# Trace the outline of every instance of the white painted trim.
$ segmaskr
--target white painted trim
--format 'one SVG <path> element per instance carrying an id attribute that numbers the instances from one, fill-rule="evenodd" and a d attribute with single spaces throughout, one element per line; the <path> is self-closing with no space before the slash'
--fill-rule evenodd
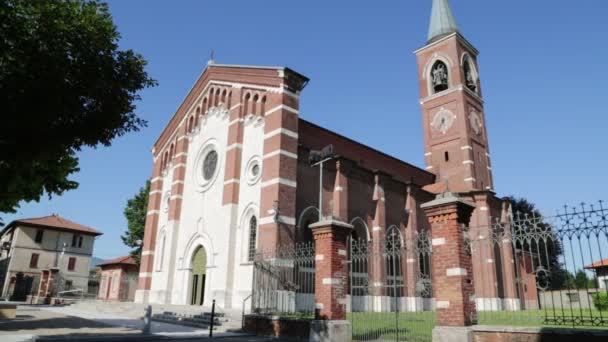
<path id="1" fill-rule="evenodd" d="M 437 301 L 436 304 L 436 308 L 439 309 L 448 309 L 450 306 L 450 302 L 448 301 Z"/>
<path id="2" fill-rule="evenodd" d="M 146 215 L 151 215 L 158 214 L 161 212 L 158 210 L 151 210 L 149 211 L 148 211 Z"/>
<path id="3" fill-rule="evenodd" d="M 152 195 L 158 193 L 162 193 L 162 190 L 153 190 L 149 192 L 149 195 Z"/>
<path id="4" fill-rule="evenodd" d="M 183 196 L 181 195 L 175 194 L 177 195 L 171 195 L 170 198 L 171 200 L 176 199 L 183 199 Z"/>
<path id="5" fill-rule="evenodd" d="M 147 278 L 152 277 L 153 272 L 140 272 L 139 275 L 140 278 Z"/>
<path id="6" fill-rule="evenodd" d="M 382 229 L 382 227 L 378 226 L 373 226 L 372 231 L 381 231 Z"/>
<path id="7" fill-rule="evenodd" d="M 341 285 L 342 283 L 342 279 L 340 278 L 323 278 L 322 280 L 322 284 L 325 285 Z"/>
<path id="8" fill-rule="evenodd" d="M 297 183 L 298 182 L 287 179 L 281 178 L 275 178 L 261 183 L 262 188 L 276 184 L 280 184 L 296 188 L 297 187 Z"/>
<path id="9" fill-rule="evenodd" d="M 153 178 L 149 181 L 152 183 L 160 181 L 164 180 L 163 179 L 163 177 L 156 177 L 154 178 Z"/>
<path id="10" fill-rule="evenodd" d="M 346 256 L 347 255 L 347 251 L 343 249 L 338 249 L 338 255 Z"/>
<path id="11" fill-rule="evenodd" d="M 482 206 L 481 208 L 480 206 L 480 211 L 488 211 L 489 210 L 488 207 L 484 206 Z"/>
<path id="12" fill-rule="evenodd" d="M 295 226 L 296 220 L 294 217 L 280 216 L 278 218 L 279 223 L 283 223 Z M 271 223 L 275 223 L 275 217 L 274 215 L 272 216 L 267 216 L 260 219 L 259 224 L 262 225 Z"/>
<path id="13" fill-rule="evenodd" d="M 324 260 L 324 255 L 322 254 L 317 255 L 315 257 L 315 261 L 320 261 Z"/>
<path id="14" fill-rule="evenodd" d="M 237 143 L 229 145 L 226 149 L 226 151 L 229 151 L 233 149 L 242 149 L 243 147 L 243 145 L 239 143 Z"/>
<path id="15" fill-rule="evenodd" d="M 446 243 L 446 239 L 444 238 L 436 238 L 432 239 L 432 245 L 435 246 L 444 245 Z"/>
<path id="16" fill-rule="evenodd" d="M 240 118 L 236 118 L 238 119 L 235 119 L 229 122 L 228 125 L 229 126 L 230 126 L 236 123 L 240 122 L 244 122 L 244 119 Z"/>
<path id="17" fill-rule="evenodd" d="M 433 169 L 433 166 L 428 166 L 424 169 L 429 170 Z"/>
<path id="18" fill-rule="evenodd" d="M 476 163 L 472 160 L 466 160 L 461 163 L 465 165 L 468 164 L 474 164 Z"/>
<path id="19" fill-rule="evenodd" d="M 177 154 L 173 157 L 175 158 L 179 157 L 183 155 L 183 156 L 187 156 L 187 153 L 185 152 L 181 152 Z"/>
<path id="20" fill-rule="evenodd" d="M 176 168 L 184 167 L 185 169 L 186 165 L 185 163 L 180 163 L 178 164 L 177 164 L 173 166 L 173 170 L 178 169 Z"/>
<path id="21" fill-rule="evenodd" d="M 280 154 L 294 159 L 298 159 L 298 158 L 297 154 L 288 151 L 282 150 L 275 150 L 263 156 L 263 159 L 265 159 L 273 157 Z"/>
<path id="22" fill-rule="evenodd" d="M 446 270 L 446 275 L 449 276 L 466 276 L 467 274 L 467 270 L 463 268 L 450 268 Z"/>
<path id="23" fill-rule="evenodd" d="M 472 182 L 476 181 L 476 179 L 472 177 L 464 179 L 465 182 Z"/>
<path id="24" fill-rule="evenodd" d="M 344 190 L 343 187 L 339 186 L 336 186 L 334 189 L 335 192 L 342 192 Z"/>
<path id="25" fill-rule="evenodd" d="M 464 145 L 466 146 L 463 146 L 462 145 L 461 150 L 465 150 L 467 149 L 471 150 L 473 149 L 472 146 L 468 145 Z"/>
<path id="26" fill-rule="evenodd" d="M 143 256 L 149 255 L 153 255 L 155 254 L 154 251 L 150 250 L 146 251 L 144 251 L 140 254 Z"/>
<path id="27" fill-rule="evenodd" d="M 239 103 L 233 106 L 229 109 L 231 111 L 241 106 L 243 104 L 239 102 Z"/>
<path id="28" fill-rule="evenodd" d="M 282 109 L 297 115 L 299 115 L 299 111 L 291 107 L 281 104 L 274 108 L 269 110 L 270 111 L 266 111 L 265 116 L 268 116 Z"/>
<path id="29" fill-rule="evenodd" d="M 264 135 L 264 139 L 267 139 L 274 136 L 279 134 L 283 134 L 290 137 L 297 139 L 298 139 L 298 133 L 282 128 L 278 128 Z"/>
<path id="30" fill-rule="evenodd" d="M 240 180 L 235 178 L 231 178 L 233 179 L 226 180 L 224 183 L 224 185 L 228 185 L 233 183 L 240 184 Z"/>
<path id="31" fill-rule="evenodd" d="M 492 263 L 495 261 L 491 258 L 489 258 L 485 261 L 487 261 L 487 263 Z"/>
<path id="32" fill-rule="evenodd" d="M 432 152 L 428 152 L 423 155 L 425 156 L 431 156 L 432 154 Z"/>
<path id="33" fill-rule="evenodd" d="M 324 309 L 324 304 L 322 303 L 315 303 L 315 307 L 316 309 L 320 309 L 320 310 Z"/>
<path id="34" fill-rule="evenodd" d="M 172 185 L 182 184 L 182 185 L 186 183 L 182 180 L 176 180 L 172 182 Z"/>

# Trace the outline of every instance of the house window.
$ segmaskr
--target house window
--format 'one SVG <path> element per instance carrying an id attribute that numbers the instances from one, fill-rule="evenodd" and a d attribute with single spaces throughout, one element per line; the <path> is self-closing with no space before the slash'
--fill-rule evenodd
<path id="1" fill-rule="evenodd" d="M 30 268 L 38 268 L 38 266 L 39 254 L 35 253 L 32 253 L 30 261 Z"/>
<path id="2" fill-rule="evenodd" d="M 65 290 L 71 290 L 73 286 L 73 281 L 71 280 L 66 280 L 65 283 Z"/>
<path id="3" fill-rule="evenodd" d="M 73 271 L 75 270 L 76 258 L 74 257 L 70 257 L 68 263 L 68 271 Z"/>
<path id="4" fill-rule="evenodd" d="M 248 261 L 254 261 L 255 256 L 256 252 L 257 232 L 257 220 L 255 216 L 252 216 L 250 220 L 249 227 L 249 242 L 248 257 Z"/>
<path id="5" fill-rule="evenodd" d="M 43 233 L 45 232 L 41 229 L 39 229 L 36 231 L 35 242 L 37 243 L 41 243 L 43 238 Z"/>
<path id="6" fill-rule="evenodd" d="M 83 240 L 83 235 L 73 234 L 71 247 L 75 247 L 82 248 Z"/>

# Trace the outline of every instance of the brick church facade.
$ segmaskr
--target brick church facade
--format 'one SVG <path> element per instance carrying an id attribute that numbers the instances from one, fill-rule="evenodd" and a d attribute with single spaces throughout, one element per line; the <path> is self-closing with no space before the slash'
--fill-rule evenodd
<path id="1" fill-rule="evenodd" d="M 419 231 L 430 228 L 421 206 L 445 191 L 455 192 L 475 206 L 471 223 L 472 235 L 490 236 L 490 220 L 508 220 L 511 205 L 494 193 L 488 140 L 476 49 L 460 34 L 447 0 L 434 0 L 428 43 L 415 52 L 417 58 L 425 144 L 426 169 L 419 168 L 300 118 L 299 101 L 309 79 L 290 68 L 218 64 L 210 62 L 155 143 L 153 150 L 154 164 L 138 288 L 135 300 L 139 302 L 209 305 L 212 298 L 224 308 L 238 308 L 251 292 L 254 252 L 313 240 L 309 226 L 319 220 L 319 168 L 309 166 L 309 153 L 331 144 L 338 157 L 325 164 L 323 179 L 323 216 L 331 215 L 353 225 L 355 238 L 381 242 L 389 229 L 397 229 L 403 241 L 413 241 Z M 478 310 L 485 305 L 516 306 L 518 295 L 515 285 L 512 246 L 505 246 L 498 252 L 489 244 L 473 250 L 475 284 Z M 408 282 L 406 297 L 415 297 L 416 264 L 413 254 L 404 264 L 404 275 Z M 370 275 L 372 282 L 383 282 L 382 275 Z M 492 275 L 504 273 L 504 280 Z"/>

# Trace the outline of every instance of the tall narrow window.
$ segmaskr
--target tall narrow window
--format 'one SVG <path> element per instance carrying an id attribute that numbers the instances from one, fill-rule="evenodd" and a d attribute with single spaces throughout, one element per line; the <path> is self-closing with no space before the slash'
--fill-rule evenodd
<path id="1" fill-rule="evenodd" d="M 164 262 L 165 246 L 166 241 L 166 237 L 163 232 L 162 241 L 160 247 L 160 253 L 157 266 L 157 271 L 162 271 Z"/>
<path id="2" fill-rule="evenodd" d="M 37 243 L 41 243 L 43 238 L 43 233 L 45 232 L 41 229 L 39 229 L 36 231 L 35 242 Z"/>
<path id="3" fill-rule="evenodd" d="M 82 248 L 83 242 L 83 237 L 81 234 L 78 239 L 78 248 Z"/>
<path id="4" fill-rule="evenodd" d="M 73 234 L 72 239 L 71 247 L 72 245 L 72 247 L 76 247 L 77 245 L 78 236 L 77 234 Z"/>
<path id="5" fill-rule="evenodd" d="M 76 258 L 74 257 L 70 257 L 68 263 L 68 271 L 73 271 L 75 270 L 76 262 Z"/>
<path id="6" fill-rule="evenodd" d="M 38 266 L 39 254 L 35 253 L 32 253 L 30 261 L 30 268 L 38 268 Z"/>
<path id="7" fill-rule="evenodd" d="M 449 160 L 449 152 L 445 151 L 447 152 L 444 152 L 444 157 L 446 162 L 450 161 Z"/>
<path id="8" fill-rule="evenodd" d="M 248 261 L 254 261 L 255 256 L 256 252 L 257 236 L 257 220 L 255 216 L 252 216 L 250 220 L 249 227 L 249 242 L 248 257 Z"/>

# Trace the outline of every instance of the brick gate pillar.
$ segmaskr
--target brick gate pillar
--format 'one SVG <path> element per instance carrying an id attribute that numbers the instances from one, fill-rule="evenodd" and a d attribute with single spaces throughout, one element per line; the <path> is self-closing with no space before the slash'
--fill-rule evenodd
<path id="1" fill-rule="evenodd" d="M 465 247 L 465 241 L 463 231 L 463 226 L 468 224 L 474 205 L 464 201 L 452 193 L 445 193 L 437 196 L 435 200 L 426 203 L 421 206 L 425 211 L 431 228 L 432 240 L 432 275 L 434 293 L 437 311 L 437 326 L 433 332 L 433 341 L 466 341 L 470 335 L 470 329 L 465 328 L 472 325 L 476 312 L 474 298 L 474 289 L 472 267 L 472 257 Z"/>
<path id="2" fill-rule="evenodd" d="M 331 219 L 316 223 L 310 226 L 313 232 L 315 243 L 315 321 L 311 324 L 310 341 L 350 341 L 352 337 L 350 322 L 346 321 L 347 302 L 347 279 L 348 275 L 347 252 L 347 240 L 353 228 L 351 224 Z"/>

